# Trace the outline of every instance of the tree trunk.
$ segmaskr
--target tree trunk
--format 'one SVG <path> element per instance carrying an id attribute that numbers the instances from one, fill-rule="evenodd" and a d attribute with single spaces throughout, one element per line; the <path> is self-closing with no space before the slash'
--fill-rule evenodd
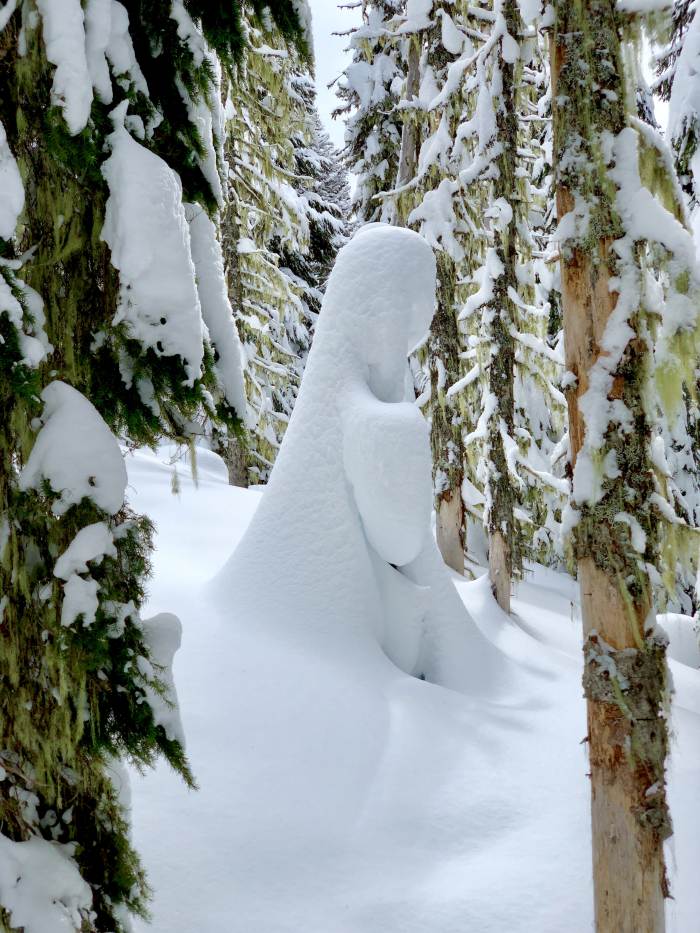
<path id="1" fill-rule="evenodd" d="M 400 155 L 397 182 L 397 187 L 401 187 L 409 182 L 415 175 L 418 153 L 418 129 L 415 114 L 411 114 L 403 123 Z M 420 86 L 420 40 L 419 36 L 412 36 L 409 41 L 407 82 L 405 99 L 409 102 L 415 101 L 418 97 Z M 398 223 L 405 226 L 405 218 L 401 218 Z"/>
<path id="2" fill-rule="evenodd" d="M 620 510 L 639 520 L 649 541 L 656 534 L 646 504 L 654 488 L 648 448 L 650 434 L 642 398 L 648 349 L 640 333 L 636 313 L 629 317 L 631 337 L 613 374 L 609 399 L 619 400 L 634 424 L 627 435 L 610 423 L 599 456 L 613 452 L 618 471 L 603 478 L 601 500 L 578 503 L 579 521 L 573 533 L 582 600 L 585 663 L 584 686 L 588 704 L 588 734 L 591 776 L 593 864 L 596 933 L 664 933 L 664 900 L 668 892 L 662 842 L 672 833 L 665 792 L 665 763 L 669 735 L 664 710 L 667 682 L 664 644 L 654 636 L 649 580 L 624 526 L 614 519 Z M 622 231 L 601 152 L 601 135 L 612 139 L 626 127 L 624 80 L 616 10 L 608 0 L 589 0 L 583 16 L 566 0 L 558 0 L 552 50 L 555 167 L 557 175 L 557 208 L 560 221 L 589 190 L 597 192 L 590 227 L 598 232 L 597 240 L 583 232 L 560 246 L 566 366 L 577 382 L 567 393 L 573 467 L 587 442 L 586 425 L 579 403 L 589 387 L 591 369 L 601 355 L 605 330 L 619 298 L 611 286 L 619 254 L 611 247 Z M 580 119 L 583 113 L 592 114 L 583 135 Z"/>
<path id="3" fill-rule="evenodd" d="M 227 443 L 222 452 L 222 456 L 227 467 L 228 471 L 230 485 L 243 488 L 248 488 L 247 460 L 245 446 L 237 436 L 227 437 Z"/>
<path id="4" fill-rule="evenodd" d="M 495 531 L 490 534 L 489 545 L 489 575 L 494 595 L 499 606 L 505 613 L 510 614 L 511 581 L 510 548 L 506 539 L 500 532 Z"/>
<path id="5" fill-rule="evenodd" d="M 446 390 L 460 378 L 460 339 L 455 306 L 456 267 L 454 262 L 444 250 L 437 253 L 437 308 L 430 329 L 427 348 L 431 383 L 431 441 L 435 498 L 437 544 L 445 563 L 462 576 L 464 572 L 465 538 L 465 512 L 462 497 L 465 455 L 461 420 L 457 400 L 448 396 Z"/>
<path id="6" fill-rule="evenodd" d="M 502 102 L 497 113 L 497 137 L 501 142 L 502 151 L 497 163 L 499 171 L 493 190 L 493 201 L 504 200 L 512 209 L 511 221 L 503 228 L 494 229 L 494 246 L 503 270 L 496 282 L 490 308 L 493 348 L 489 371 L 489 389 L 497 401 L 497 408 L 489 420 L 488 443 L 491 503 L 488 516 L 490 580 L 495 597 L 504 612 L 509 613 L 511 580 L 514 569 L 519 569 L 521 561 L 519 530 L 514 517 L 515 492 L 509 472 L 502 434 L 503 427 L 512 438 L 514 433 L 515 411 L 514 390 L 515 342 L 511 332 L 515 315 L 511 293 L 517 289 L 517 207 L 518 121 L 515 105 L 515 67 L 503 59 L 500 64 L 502 80 Z M 516 0 L 504 0 L 503 13 L 510 36 L 518 36 L 521 31 L 521 22 Z"/>
<path id="7" fill-rule="evenodd" d="M 464 509 L 460 489 L 451 489 L 443 496 L 438 498 L 436 509 L 436 536 L 438 547 L 446 564 L 460 575 L 464 574 L 465 545 L 464 536 Z"/>

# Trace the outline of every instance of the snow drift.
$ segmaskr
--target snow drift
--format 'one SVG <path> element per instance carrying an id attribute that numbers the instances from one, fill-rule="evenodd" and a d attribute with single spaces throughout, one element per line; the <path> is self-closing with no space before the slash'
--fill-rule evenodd
<path id="1" fill-rule="evenodd" d="M 503 670 L 456 596 L 431 535 L 431 459 L 427 424 L 414 403 L 407 363 L 408 354 L 426 336 L 435 306 L 435 259 L 424 239 L 408 230 L 378 224 L 366 226 L 340 252 L 329 281 L 299 397 L 262 502 L 245 537 L 215 583 L 220 600 L 250 607 L 259 624 L 277 625 L 279 618 L 287 619 L 287 638 L 307 643 L 337 638 L 344 651 L 375 653 L 379 648 L 405 672 L 451 687 L 491 688 Z"/>

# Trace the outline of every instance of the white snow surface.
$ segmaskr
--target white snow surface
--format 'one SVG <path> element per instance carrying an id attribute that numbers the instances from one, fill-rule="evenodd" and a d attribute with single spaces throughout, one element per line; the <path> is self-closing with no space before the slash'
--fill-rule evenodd
<path id="1" fill-rule="evenodd" d="M 199 450 L 198 484 L 179 466 L 178 496 L 171 494 L 172 466 L 168 452 L 139 452 L 128 457 L 132 506 L 154 518 L 158 531 L 154 581 L 148 609 L 156 613 L 176 608 L 183 625 L 183 646 L 174 663 L 189 756 L 201 791 L 190 793 L 165 765 L 133 782 L 133 829 L 155 890 L 152 928 L 159 933 L 440 933 L 591 933 L 592 905 L 585 707 L 581 685 L 581 625 L 575 584 L 570 578 L 536 566 L 516 591 L 512 618 L 498 610 L 485 575 L 470 583 L 448 575 L 425 528 L 423 427 L 405 413 L 403 382 L 406 352 L 426 329 L 432 312 L 431 259 L 408 231 L 369 228 L 342 251 L 327 292 L 302 387 L 270 484 L 264 492 L 228 487 L 225 464 L 210 451 Z M 677 829 L 669 850 L 674 901 L 668 905 L 670 933 L 690 933 L 700 910 L 696 871 L 700 848 L 700 814 L 695 803 L 700 772 L 700 673 L 690 665 L 671 660 L 675 685 L 669 798 Z M 412 490 L 409 516 L 400 511 L 405 485 Z M 411 451 L 402 469 L 395 448 Z M 376 426 L 387 424 L 385 443 Z"/>
<path id="2" fill-rule="evenodd" d="M 12 924 L 26 933 L 69 933 L 80 928 L 82 919 L 92 904 L 92 890 L 81 877 L 73 858 L 73 846 L 59 844 L 37 837 L 18 843 L 0 834 L 0 902 L 9 913 Z"/>
<path id="3" fill-rule="evenodd" d="M 141 622 L 145 642 L 148 647 L 151 661 L 156 669 L 144 658 L 138 658 L 140 671 L 150 681 L 154 675 L 162 681 L 165 687 L 164 695 L 154 690 L 152 686 L 145 686 L 146 697 L 153 713 L 155 725 L 162 725 L 169 740 L 178 740 L 184 747 L 185 737 L 180 717 L 177 693 L 172 671 L 173 659 L 181 644 L 182 626 L 178 617 L 170 613 L 163 612 Z"/>
<path id="4" fill-rule="evenodd" d="M 59 496 L 52 508 L 56 515 L 61 515 L 84 498 L 90 499 L 100 508 L 112 515 L 117 513 L 123 504 L 127 478 L 125 465 L 118 443 L 106 424 L 92 404 L 80 392 L 63 382 L 53 381 L 40 394 L 44 404 L 42 424 L 27 462 L 19 478 L 20 489 L 41 489 L 44 481 L 48 481 L 52 490 Z"/>
<path id="5" fill-rule="evenodd" d="M 474 621 L 509 673 L 486 695 L 475 695 L 466 678 L 462 690 L 448 690 L 406 675 L 384 657 L 363 658 L 345 651 L 346 640 L 336 630 L 303 639 L 292 611 L 261 625 L 253 604 L 232 592 L 227 606 L 214 599 L 206 584 L 244 534 L 265 493 L 228 487 L 226 467 L 214 453 L 200 450 L 196 486 L 185 462 L 178 466 L 180 494 L 171 493 L 170 450 L 138 452 L 128 459 L 132 505 L 155 518 L 158 534 L 149 611 L 176 609 L 183 623 L 183 643 L 174 664 L 188 753 L 201 790 L 190 793 L 164 763 L 152 774 L 132 776 L 134 836 L 155 890 L 152 925 L 136 923 L 142 933 L 362 933 L 589 933 L 593 929 L 589 823 L 585 709 L 581 686 L 581 626 L 576 584 L 569 577 L 535 566 L 516 590 L 513 618 L 504 617 L 493 599 L 485 577 L 469 583 L 452 578 Z M 674 901 L 668 903 L 668 933 L 691 933 L 700 909 L 696 872 L 700 849 L 697 789 L 700 784 L 700 672 L 671 660 L 675 691 L 669 794 L 676 830 L 668 852 Z M 339 602 L 346 589 L 342 577 L 334 582 Z"/>
<path id="6" fill-rule="evenodd" d="M 52 103 L 61 107 L 69 132 L 73 135 L 80 133 L 86 126 L 89 118 L 93 97 L 92 83 L 87 60 L 84 13 L 80 0 L 37 0 L 37 7 L 42 19 L 42 28 L 47 58 L 55 67 L 51 93 Z"/>
<path id="7" fill-rule="evenodd" d="M 111 251 L 111 260 L 120 277 L 120 298 L 115 323 L 124 323 L 130 335 L 161 356 L 181 356 L 191 385 L 199 375 L 203 357 L 203 327 L 180 179 L 163 160 L 136 141 L 123 126 L 128 102 L 123 102 L 112 113 L 115 130 L 108 138 L 111 154 L 101 168 L 110 190 L 102 236 Z"/>
<path id="8" fill-rule="evenodd" d="M 4 126 L 0 120 L 0 238 L 9 240 L 14 234 L 19 216 L 24 206 L 25 194 L 18 166 L 9 146 Z"/>

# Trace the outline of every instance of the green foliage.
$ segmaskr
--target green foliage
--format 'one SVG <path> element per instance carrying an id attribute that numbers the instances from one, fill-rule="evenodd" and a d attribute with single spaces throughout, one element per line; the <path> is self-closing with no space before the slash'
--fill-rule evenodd
<path id="1" fill-rule="evenodd" d="M 59 517 L 54 512 L 55 490 L 20 491 L 16 480 L 34 444 L 41 388 L 56 378 L 68 382 L 90 399 L 111 429 L 136 444 L 154 445 L 162 436 L 189 442 L 206 415 L 233 432 L 242 430 L 235 413 L 217 399 L 213 349 L 206 345 L 201 376 L 190 386 L 182 359 L 144 348 L 115 319 L 119 298 L 119 279 L 101 235 L 109 192 L 101 172 L 112 127 L 110 109 L 128 97 L 130 115 L 141 118 L 147 134 L 141 142 L 165 160 L 182 178 L 185 198 L 215 209 L 215 196 L 203 173 L 204 142 L 191 119 L 188 102 L 213 102 L 219 91 L 215 67 L 207 57 L 198 62 L 189 44 L 178 36 L 169 0 L 125 0 L 137 59 L 149 85 L 149 99 L 127 79 L 113 80 L 113 103 L 94 102 L 87 127 L 74 137 L 68 133 L 61 108 L 50 105 L 53 68 L 46 60 L 39 19 L 28 19 L 23 33 L 24 55 L 17 53 L 19 15 L 0 34 L 1 116 L 24 183 L 26 203 L 14 243 L 0 241 L 1 271 L 16 304 L 0 311 L 0 549 L 0 760 L 9 777 L 0 784 L 0 825 L 2 833 L 18 841 L 34 835 L 76 844 L 75 860 L 93 891 L 94 922 L 85 917 L 85 930 L 123 932 L 124 909 L 145 916 L 148 893 L 145 874 L 129 838 L 127 817 L 119 797 L 118 760 L 149 768 L 162 755 L 191 787 L 195 782 L 182 746 L 157 725 L 147 698 L 152 692 L 167 702 L 168 692 L 163 673 L 151 659 L 140 618 L 150 568 L 153 529 L 149 521 L 124 509 L 110 517 L 86 499 Z M 64 582 L 54 575 L 55 562 L 82 528 L 103 521 L 113 533 L 116 553 L 91 564 L 82 577 L 97 584 L 98 608 L 93 622 L 80 617 L 63 626 Z M 18 274 L 16 256 L 23 255 L 21 278 L 43 298 L 47 336 L 54 349 L 51 359 L 34 369 L 23 360 L 21 328 L 28 336 L 36 331 Z M 211 3 L 202 13 L 216 27 Z M 0 912 L 0 930 L 8 925 Z"/>

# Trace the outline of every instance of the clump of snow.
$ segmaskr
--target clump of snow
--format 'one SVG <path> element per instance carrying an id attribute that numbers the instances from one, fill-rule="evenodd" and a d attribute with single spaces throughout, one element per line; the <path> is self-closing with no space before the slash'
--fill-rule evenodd
<path id="1" fill-rule="evenodd" d="M 99 508 L 112 515 L 117 513 L 123 505 L 126 482 L 126 469 L 117 441 L 95 408 L 80 392 L 60 381 L 54 381 L 44 389 L 41 396 L 44 403 L 41 428 L 26 464 L 19 477 L 19 485 L 22 490 L 41 490 L 45 481 L 58 497 L 52 506 L 55 515 L 61 515 L 84 498 L 92 500 Z"/>
<path id="2" fill-rule="evenodd" d="M 88 573 L 88 563 L 95 562 L 99 563 L 106 555 L 116 556 L 113 534 L 104 521 L 82 527 L 64 553 L 59 557 L 54 568 L 54 576 L 65 581 L 61 620 L 63 627 L 71 626 L 81 616 L 86 627 L 94 622 L 98 607 L 98 584 L 90 578 L 86 579 L 78 575 Z"/>
<path id="3" fill-rule="evenodd" d="M 146 658 L 138 658 L 140 673 L 150 682 L 155 675 L 165 685 L 165 694 L 158 692 L 150 685 L 145 686 L 146 697 L 153 714 L 155 724 L 162 726 L 169 740 L 178 740 L 184 747 L 185 737 L 180 716 L 172 667 L 175 654 L 181 645 L 182 635 L 182 626 L 179 619 L 171 613 L 162 613 L 141 622 L 145 642 L 149 650 L 151 665 Z"/>
<path id="4" fill-rule="evenodd" d="M 9 240 L 14 234 L 18 219 L 24 207 L 25 195 L 20 173 L 15 159 L 9 147 L 5 130 L 0 120 L 0 238 Z"/>
<path id="5" fill-rule="evenodd" d="M 69 546 L 56 562 L 54 569 L 54 576 L 67 581 L 73 573 L 86 573 L 88 569 L 88 563 L 101 560 L 106 555 L 115 556 L 116 552 L 113 535 L 105 522 L 97 522 L 80 529 Z"/>
<path id="6" fill-rule="evenodd" d="M 35 836 L 24 842 L 15 842 L 0 833 L 0 903 L 8 913 L 13 928 L 21 929 L 26 933 L 70 933 L 83 929 L 83 923 L 89 916 L 92 903 L 92 891 L 80 874 L 73 858 L 75 846 L 58 844 Z"/>
<path id="7" fill-rule="evenodd" d="M 42 19 L 42 28 L 47 58 L 55 67 L 52 88 L 52 103 L 61 107 L 69 131 L 73 136 L 79 133 L 87 126 L 93 98 L 92 82 L 87 62 L 84 14 L 80 0 L 37 0 L 37 7 Z"/>
<path id="8" fill-rule="evenodd" d="M 6 313 L 18 332 L 23 364 L 33 368 L 39 365 L 53 350 L 44 329 L 45 319 L 43 302 L 38 293 L 19 279 L 15 279 L 14 284 L 21 294 L 25 305 L 31 315 L 32 323 L 25 321 L 22 305 L 13 292 L 4 276 L 0 273 L 0 313 Z"/>
<path id="9" fill-rule="evenodd" d="M 301 25 L 303 33 L 306 38 L 307 42 L 311 45 L 313 37 L 312 24 L 312 13 L 309 5 L 308 0 L 292 0 L 292 4 Z"/>
<path id="10" fill-rule="evenodd" d="M 130 86 L 148 96 L 148 86 L 136 58 L 129 29 L 129 17 L 127 9 L 117 0 L 88 0 L 85 12 L 86 56 L 92 84 L 101 102 L 111 104 L 113 100 L 113 91 L 110 68 L 117 81 L 125 87 Z"/>
<path id="11" fill-rule="evenodd" d="M 246 416 L 246 404 L 243 373 L 242 350 L 229 298 L 221 247 L 214 224 L 202 207 L 198 205 L 187 205 L 190 232 L 192 257 L 196 271 L 197 285 L 203 318 L 218 356 L 215 366 L 226 400 L 243 421 Z"/>
<path id="12" fill-rule="evenodd" d="M 100 588 L 98 582 L 91 578 L 85 579 L 74 573 L 70 575 L 63 587 L 64 595 L 61 611 L 61 625 L 67 628 L 73 625 L 78 618 L 82 618 L 83 626 L 88 627 L 94 623 L 99 606 L 98 592 Z"/>
<path id="13" fill-rule="evenodd" d="M 120 300 L 114 324 L 124 323 L 130 336 L 162 356 L 181 356 L 191 385 L 200 373 L 203 356 L 203 329 L 190 246 L 190 236 L 182 199 L 182 186 L 178 177 L 163 160 L 133 139 L 123 125 L 128 103 L 124 101 L 113 112 L 114 132 L 107 138 L 112 153 L 101 168 L 110 190 L 102 236 L 112 252 L 112 263 L 120 275 Z"/>

